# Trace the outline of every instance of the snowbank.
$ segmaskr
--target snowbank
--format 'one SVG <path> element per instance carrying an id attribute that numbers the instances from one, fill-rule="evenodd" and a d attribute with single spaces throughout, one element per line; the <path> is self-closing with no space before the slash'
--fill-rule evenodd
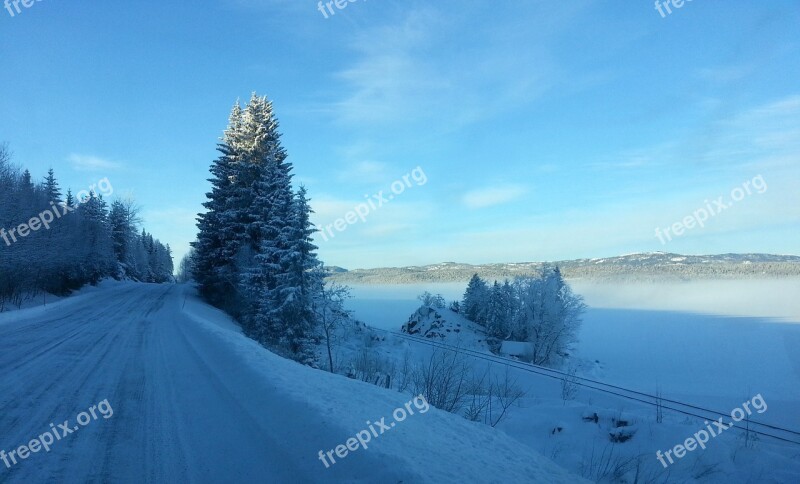
<path id="1" fill-rule="evenodd" d="M 358 451 L 378 454 L 403 461 L 412 477 L 404 482 L 474 482 L 478 483 L 515 482 L 575 483 L 585 481 L 569 473 L 538 453 L 498 430 L 431 407 L 427 413 L 410 417 L 373 441 L 368 449 Z M 320 442 L 320 449 L 326 451 L 345 441 L 367 426 L 367 421 L 375 422 L 382 417 L 389 419 L 393 411 L 408 402 L 409 396 L 358 381 L 308 368 L 273 354 L 232 328 L 229 320 L 220 313 L 206 312 L 202 317 L 198 316 L 198 302 L 188 297 L 185 311 L 201 328 L 235 349 L 244 366 L 256 371 L 278 391 L 312 408 L 344 429 L 340 439 L 330 442 Z M 344 459 L 334 465 L 347 466 L 355 463 Z M 308 456 L 316 465 L 323 466 L 316 456 Z M 313 429 L 308 438 L 314 438 Z"/>

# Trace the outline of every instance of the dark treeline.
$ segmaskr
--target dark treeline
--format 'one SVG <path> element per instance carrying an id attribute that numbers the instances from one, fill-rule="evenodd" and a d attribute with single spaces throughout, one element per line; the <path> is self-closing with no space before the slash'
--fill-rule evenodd
<path id="1" fill-rule="evenodd" d="M 87 284 L 94 284 L 106 277 L 125 278 L 146 282 L 166 282 L 172 280 L 173 265 L 170 248 L 140 228 L 136 207 L 130 202 L 115 201 L 109 205 L 102 195 L 90 190 L 79 192 L 86 194 L 79 199 L 69 189 L 63 194 L 52 169 L 41 181 L 35 182 L 29 172 L 12 165 L 10 153 L 5 146 L 0 146 L 0 311 L 10 303 L 19 306 L 25 298 L 43 292 L 64 295 Z M 106 178 L 106 185 L 100 182 L 101 191 L 114 191 Z"/>

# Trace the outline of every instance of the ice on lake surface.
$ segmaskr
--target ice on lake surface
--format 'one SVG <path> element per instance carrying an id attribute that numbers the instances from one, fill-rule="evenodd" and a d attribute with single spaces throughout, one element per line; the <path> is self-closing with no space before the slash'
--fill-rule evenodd
<path id="1" fill-rule="evenodd" d="M 606 382 L 652 393 L 658 389 L 668 397 L 711 405 L 720 410 L 732 409 L 759 392 L 770 405 L 768 412 L 760 417 L 762 421 L 800 428 L 800 310 L 800 279 L 773 280 L 740 280 L 696 281 L 680 283 L 602 283 L 571 281 L 574 291 L 584 296 L 589 306 L 580 335 L 578 353 L 581 358 L 599 362 L 600 373 L 593 375 Z M 440 293 L 449 301 L 460 298 L 467 283 L 353 286 L 354 297 L 348 305 L 361 320 L 372 326 L 397 331 L 419 305 L 416 296 L 425 291 Z"/>

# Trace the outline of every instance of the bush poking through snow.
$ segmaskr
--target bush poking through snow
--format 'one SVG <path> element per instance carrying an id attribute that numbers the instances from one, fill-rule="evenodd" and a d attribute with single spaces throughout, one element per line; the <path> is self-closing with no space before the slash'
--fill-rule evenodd
<path id="1" fill-rule="evenodd" d="M 621 482 L 626 474 L 637 466 L 638 462 L 638 457 L 624 457 L 619 455 L 616 451 L 616 444 L 607 444 L 598 455 L 593 444 L 591 454 L 582 458 L 581 471 L 582 477 L 597 482 Z"/>
<path id="2" fill-rule="evenodd" d="M 598 423 L 599 421 L 599 417 L 597 413 L 598 412 L 585 412 L 582 416 L 582 420 L 585 422 L 591 422 Z"/>
<path id="3" fill-rule="evenodd" d="M 425 306 L 438 309 L 444 309 L 446 306 L 446 302 L 442 295 L 438 294 L 434 295 L 426 291 L 417 297 L 422 303 Z"/>
<path id="4" fill-rule="evenodd" d="M 489 425 L 493 427 L 497 426 L 506 415 L 508 409 L 526 395 L 525 393 L 517 384 L 517 380 L 511 378 L 508 365 L 506 368 L 502 378 L 496 376 L 491 388 L 493 389 L 495 400 L 490 399 L 490 403 L 487 415 Z M 497 405 L 493 404 L 496 399 Z"/>
<path id="5" fill-rule="evenodd" d="M 609 432 L 609 437 L 612 443 L 623 443 L 633 438 L 636 432 L 636 428 L 632 427 L 624 426 L 615 429 Z"/>
<path id="6" fill-rule="evenodd" d="M 705 464 L 702 460 L 702 455 L 698 455 L 698 457 L 693 461 L 691 472 L 692 472 L 692 476 L 695 480 L 700 481 L 704 480 L 708 478 L 712 475 L 719 472 L 719 463 L 711 464 Z"/>
<path id="7" fill-rule="evenodd" d="M 347 376 L 351 378 L 356 379 L 379 386 L 390 388 L 396 371 L 395 365 L 368 348 L 363 348 L 351 363 L 350 369 Z"/>
<path id="8" fill-rule="evenodd" d="M 405 351 L 402 365 L 400 368 L 400 372 L 397 381 L 396 379 L 397 386 L 397 390 L 402 393 L 406 392 L 412 383 L 412 370 L 413 372 L 409 351 Z"/>
<path id="9" fill-rule="evenodd" d="M 471 368 L 464 357 L 455 352 L 434 349 L 427 363 L 417 366 L 412 373 L 412 394 L 423 395 L 428 402 L 435 407 L 453 413 L 459 413 L 465 406 L 468 396 L 469 385 L 472 374 Z"/>
<path id="10" fill-rule="evenodd" d="M 565 375 L 561 378 L 561 397 L 565 405 L 568 400 L 574 400 L 578 391 L 578 386 L 576 374 L 577 370 L 574 366 L 569 368 Z"/>

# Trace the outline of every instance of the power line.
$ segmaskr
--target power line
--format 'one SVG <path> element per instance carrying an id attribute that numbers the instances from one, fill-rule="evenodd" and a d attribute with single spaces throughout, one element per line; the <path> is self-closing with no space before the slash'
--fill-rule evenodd
<path id="1" fill-rule="evenodd" d="M 460 347 L 441 342 L 426 340 L 410 335 L 378 328 L 371 329 L 399 337 L 418 343 L 451 351 L 494 363 L 499 363 L 542 376 L 560 380 L 566 377 L 572 378 L 576 385 L 654 406 L 691 416 L 705 420 L 714 420 L 706 416 L 659 403 L 664 402 L 725 417 L 729 417 L 729 413 L 722 412 L 630 389 L 575 375 L 537 365 L 524 363 L 505 357 L 487 354 L 474 350 Z M 798 441 L 757 430 L 745 428 L 730 422 L 728 426 L 794 444 L 800 445 L 800 441 Z M 748 424 L 800 436 L 800 432 L 774 425 L 749 420 Z M 627 394 L 619 393 L 610 389 L 626 392 Z M 654 401 L 647 400 L 639 397 L 646 397 Z"/>

